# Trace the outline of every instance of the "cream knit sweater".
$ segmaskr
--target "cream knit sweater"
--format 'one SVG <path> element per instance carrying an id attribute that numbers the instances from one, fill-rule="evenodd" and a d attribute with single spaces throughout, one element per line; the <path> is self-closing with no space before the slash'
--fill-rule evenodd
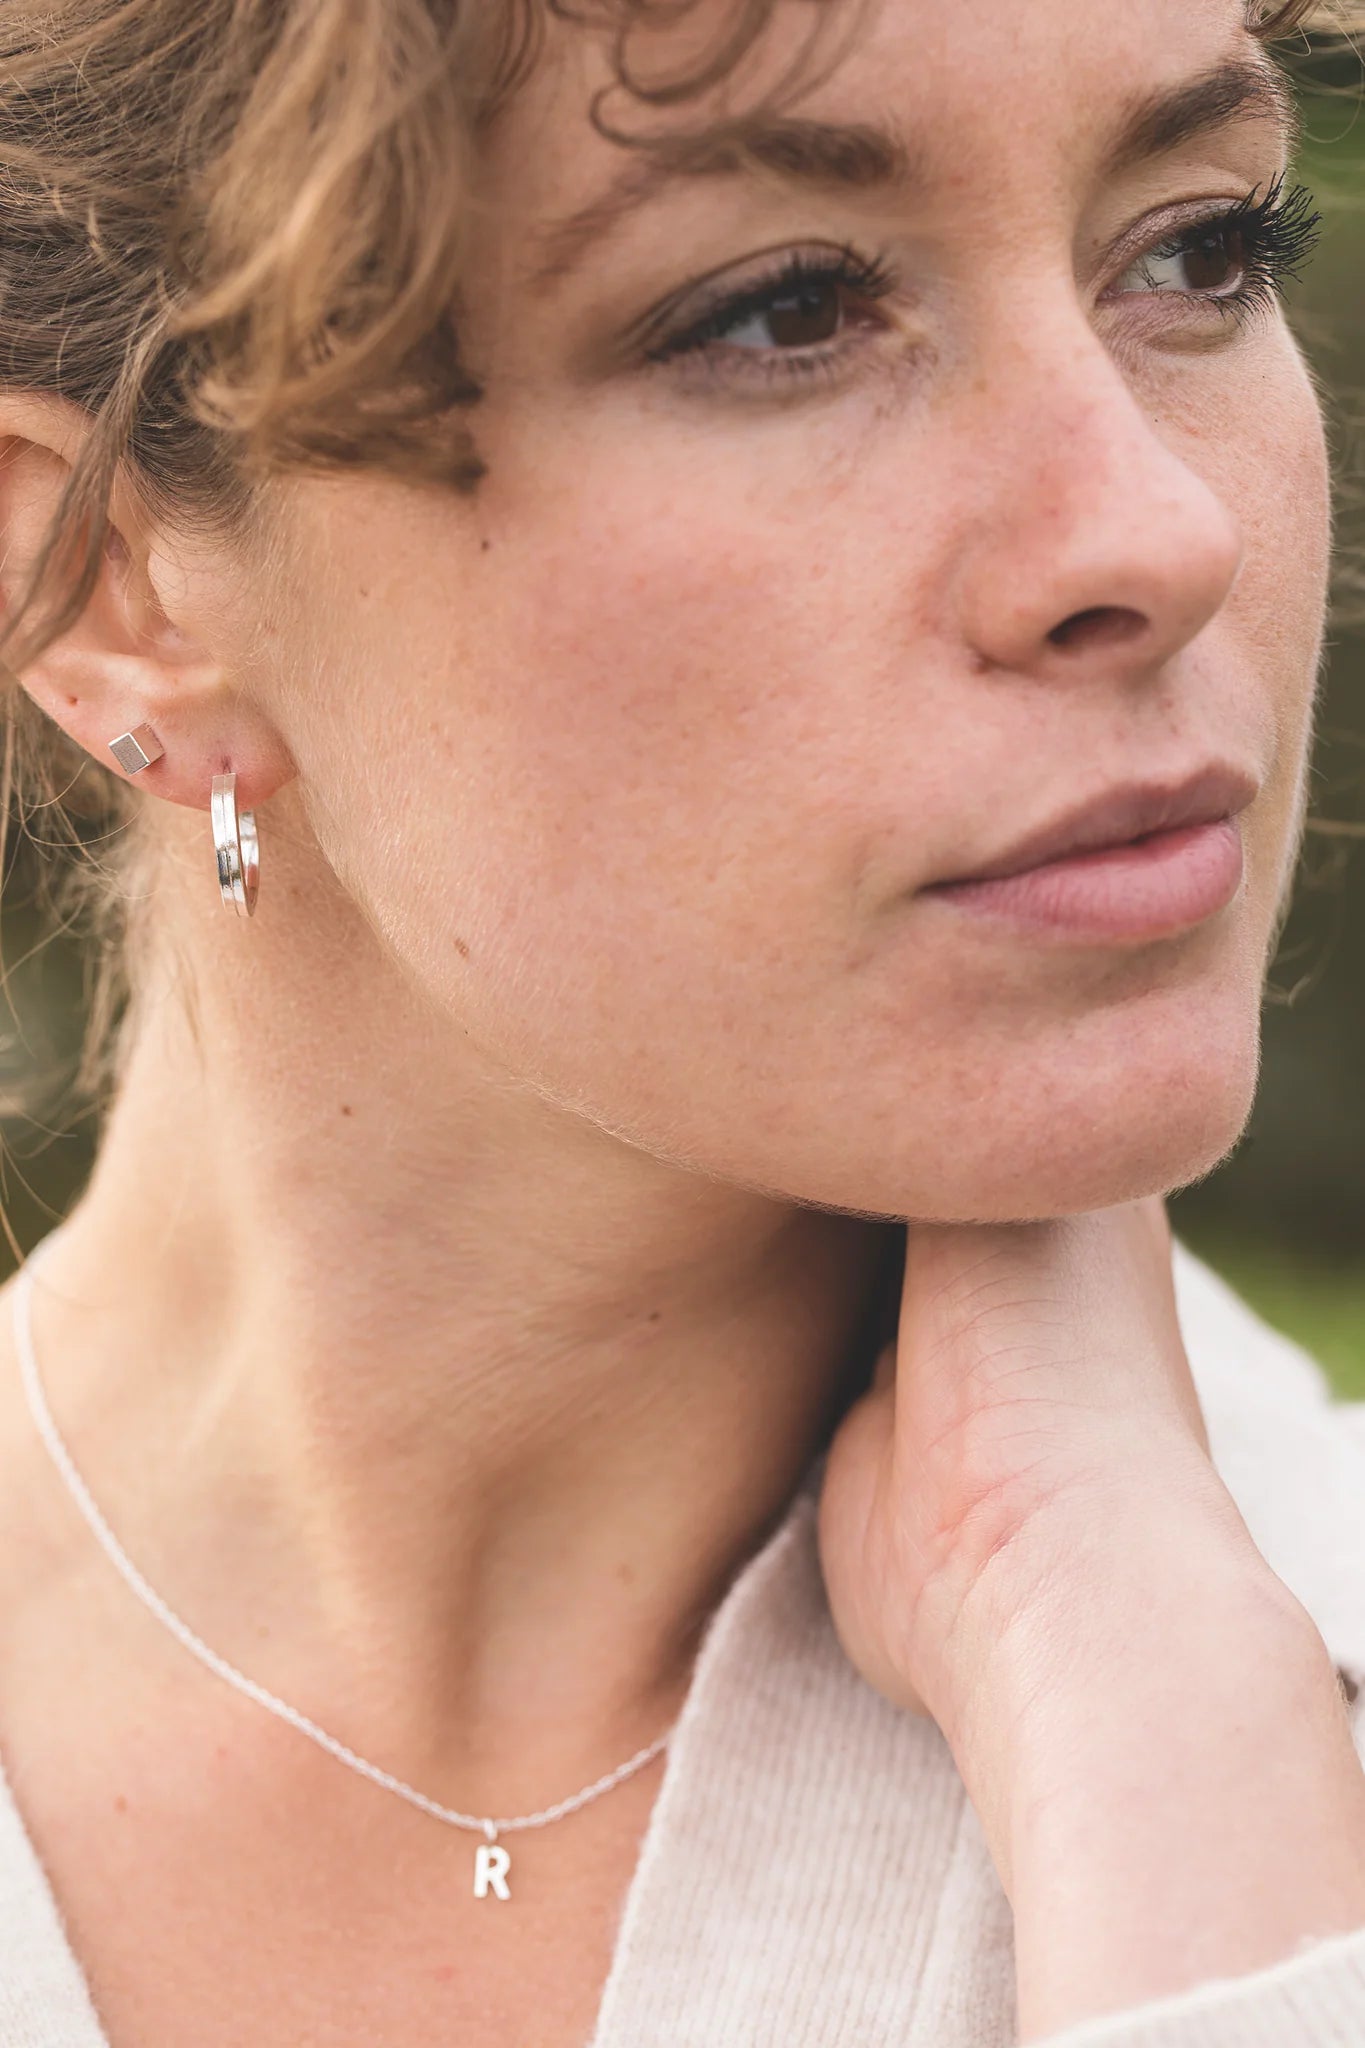
<path id="1" fill-rule="evenodd" d="M 1015 2039 L 1010 1916 L 950 1755 L 932 1723 L 893 1709 L 859 1679 L 839 1650 L 824 1599 L 815 1540 L 816 1466 L 773 1536 L 736 1579 L 710 1624 L 628 1895 L 591 2048 L 1004 2048 Z M 1340 1667 L 1365 1677 L 1365 1414 L 1332 1406 L 1310 1361 L 1254 1319 L 1208 1272 L 1182 1253 L 1179 1269 L 1183 1321 L 1216 1459 L 1267 1558 L 1311 1611 Z M 1316 1944 L 1274 1968 L 1067 2032 L 1048 2048 L 1365 2048 L 1365 1931 Z M 108 2048 L 53 1898 L 2 1776 L 0 1780 L 0 2048 Z"/>

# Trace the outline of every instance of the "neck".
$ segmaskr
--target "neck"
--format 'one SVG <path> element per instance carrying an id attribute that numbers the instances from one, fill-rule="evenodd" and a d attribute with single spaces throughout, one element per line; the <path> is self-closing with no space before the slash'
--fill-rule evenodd
<path id="1" fill-rule="evenodd" d="M 58 1423 L 78 1422 L 82 1466 L 115 1527 L 163 1593 L 219 1651 L 282 1693 L 335 1704 L 333 1719 L 416 1769 L 453 1748 L 485 1759 L 496 1805 L 500 1756 L 538 1743 L 564 1772 L 601 1769 L 660 1730 L 681 1697 L 700 1627 L 730 1578 L 778 1517 L 866 1362 L 896 1236 L 885 1227 L 723 1185 L 645 1154 L 514 1084 L 464 1047 L 452 1064 L 449 1028 L 353 967 L 353 983 L 282 1030 L 242 998 L 241 983 L 199 976 L 195 1032 L 172 1000 L 148 1006 L 93 1180 L 35 1292 L 37 1349 Z"/>

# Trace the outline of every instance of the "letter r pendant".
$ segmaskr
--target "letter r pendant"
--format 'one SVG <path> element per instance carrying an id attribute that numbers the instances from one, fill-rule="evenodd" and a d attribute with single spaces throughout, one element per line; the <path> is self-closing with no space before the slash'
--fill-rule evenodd
<path id="1" fill-rule="evenodd" d="M 490 1824 L 487 1828 L 488 1841 L 477 1847 L 474 1872 L 473 1895 L 476 1899 L 488 1896 L 490 1892 L 499 1899 L 510 1900 L 510 1891 L 506 1880 L 510 1867 L 510 1855 L 507 1849 L 497 1843 L 495 1830 Z"/>

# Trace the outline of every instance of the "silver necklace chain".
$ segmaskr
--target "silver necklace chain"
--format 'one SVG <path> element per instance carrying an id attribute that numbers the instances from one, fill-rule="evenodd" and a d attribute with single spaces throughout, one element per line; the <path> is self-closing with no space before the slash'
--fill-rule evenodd
<path id="1" fill-rule="evenodd" d="M 242 1694 L 293 1727 L 346 1766 L 420 1810 L 453 1827 L 481 1832 L 491 1844 L 502 1834 L 543 1827 L 582 1808 L 639 1771 L 665 1748 L 674 1730 L 670 1728 L 620 1766 L 569 1798 L 530 1815 L 497 1818 L 468 1815 L 433 1799 L 365 1758 L 241 1671 L 204 1642 L 149 1583 L 120 1544 L 84 1480 L 58 1430 L 44 1394 L 33 1341 L 31 1299 L 38 1254 L 31 1256 L 16 1280 L 13 1297 L 13 1327 L 24 1390 L 33 1422 L 62 1479 L 103 1551 L 134 1594 L 199 1662 Z M 42 1248 L 44 1254 L 57 1235 L 53 1232 Z"/>

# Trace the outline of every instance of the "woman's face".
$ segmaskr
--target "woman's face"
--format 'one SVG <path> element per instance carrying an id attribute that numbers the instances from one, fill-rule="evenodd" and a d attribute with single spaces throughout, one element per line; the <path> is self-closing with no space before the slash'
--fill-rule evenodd
<path id="1" fill-rule="evenodd" d="M 1324 447 L 1310 381 L 1264 282 L 1273 236 L 1254 209 L 1285 165 L 1276 91 L 1236 0 L 882 2 L 837 70 L 748 148 L 691 147 L 716 104 L 669 113 L 676 148 L 655 159 L 594 133 L 588 103 L 609 67 L 589 33 L 564 27 L 492 139 L 468 285 L 468 356 L 486 391 L 471 420 L 488 473 L 471 498 L 358 479 L 291 486 L 297 599 L 283 614 L 278 712 L 332 861 L 466 1044 L 562 1105 L 655 1153 L 817 1204 L 929 1218 L 1006 1218 L 1090 1207 L 1195 1175 L 1235 1139 L 1255 1083 L 1259 988 L 1297 837 L 1329 542 Z M 786 0 L 751 80 L 766 83 L 810 26 L 809 6 Z"/>

